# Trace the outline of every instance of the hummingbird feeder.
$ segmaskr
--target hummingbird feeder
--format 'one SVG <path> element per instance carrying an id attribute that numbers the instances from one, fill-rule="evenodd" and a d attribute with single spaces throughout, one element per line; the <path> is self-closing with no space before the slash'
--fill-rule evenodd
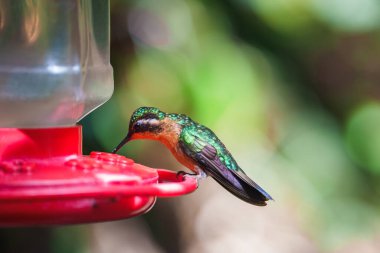
<path id="1" fill-rule="evenodd" d="M 188 177 L 177 179 L 175 172 L 143 166 L 124 156 L 103 152 L 92 152 L 88 155 L 82 155 L 82 128 L 75 123 L 110 98 L 113 91 L 112 67 L 109 62 L 109 2 L 104 0 L 86 0 L 26 1 L 0 0 L 0 226 L 19 226 L 61 224 L 72 224 L 129 218 L 147 212 L 154 204 L 157 197 L 171 197 L 190 193 L 198 187 L 196 179 Z"/>

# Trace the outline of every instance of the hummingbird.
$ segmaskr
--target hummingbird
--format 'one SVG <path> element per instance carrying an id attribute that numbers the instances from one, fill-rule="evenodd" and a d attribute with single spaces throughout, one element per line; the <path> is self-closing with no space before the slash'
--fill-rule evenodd
<path id="1" fill-rule="evenodd" d="M 183 114 L 169 113 L 165 113 L 154 107 L 141 107 L 134 111 L 130 119 L 129 128 L 127 135 L 117 146 L 111 153 L 115 153 L 129 141 L 139 139 L 146 139 L 159 141 L 167 147 L 178 161 L 196 174 L 187 173 L 183 171 L 178 172 L 178 174 L 199 176 L 199 178 L 210 176 L 216 180 L 220 185 L 237 197 L 251 204 L 259 206 L 265 206 L 267 200 L 272 200 L 271 196 L 245 174 L 222 142 L 218 138 L 212 130 L 194 121 L 189 117 Z"/>

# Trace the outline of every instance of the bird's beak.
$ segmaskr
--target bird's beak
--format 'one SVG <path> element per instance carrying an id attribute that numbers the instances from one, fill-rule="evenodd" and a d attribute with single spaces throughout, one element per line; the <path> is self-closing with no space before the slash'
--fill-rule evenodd
<path id="1" fill-rule="evenodd" d="M 128 142 L 131 140 L 131 136 L 132 136 L 131 132 L 128 132 L 127 136 L 122 140 L 112 152 L 114 154 L 123 146 Z"/>

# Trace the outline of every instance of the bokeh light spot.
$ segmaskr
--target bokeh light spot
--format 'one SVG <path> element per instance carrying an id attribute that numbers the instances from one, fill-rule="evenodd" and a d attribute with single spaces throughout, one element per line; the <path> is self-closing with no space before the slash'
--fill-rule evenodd
<path id="1" fill-rule="evenodd" d="M 380 2 L 376 0 L 312 0 L 313 6 L 313 10 L 318 17 L 325 22 L 335 28 L 345 31 L 353 32 L 362 31 L 367 31 L 375 29 L 379 27 L 380 23 Z"/>
<path id="2" fill-rule="evenodd" d="M 348 122 L 346 132 L 346 140 L 351 156 L 364 168 L 376 173 L 380 173 L 380 103 L 369 103 L 361 107 L 353 113 Z"/>

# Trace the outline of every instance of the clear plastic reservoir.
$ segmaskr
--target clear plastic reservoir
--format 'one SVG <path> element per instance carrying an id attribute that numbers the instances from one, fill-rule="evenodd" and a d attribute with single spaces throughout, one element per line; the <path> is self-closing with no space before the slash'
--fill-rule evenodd
<path id="1" fill-rule="evenodd" d="M 109 0 L 0 0 L 0 127 L 15 127 L 19 128 L 64 126 L 73 125 L 84 116 L 111 97 L 113 90 L 113 81 L 112 68 L 109 61 Z"/>

